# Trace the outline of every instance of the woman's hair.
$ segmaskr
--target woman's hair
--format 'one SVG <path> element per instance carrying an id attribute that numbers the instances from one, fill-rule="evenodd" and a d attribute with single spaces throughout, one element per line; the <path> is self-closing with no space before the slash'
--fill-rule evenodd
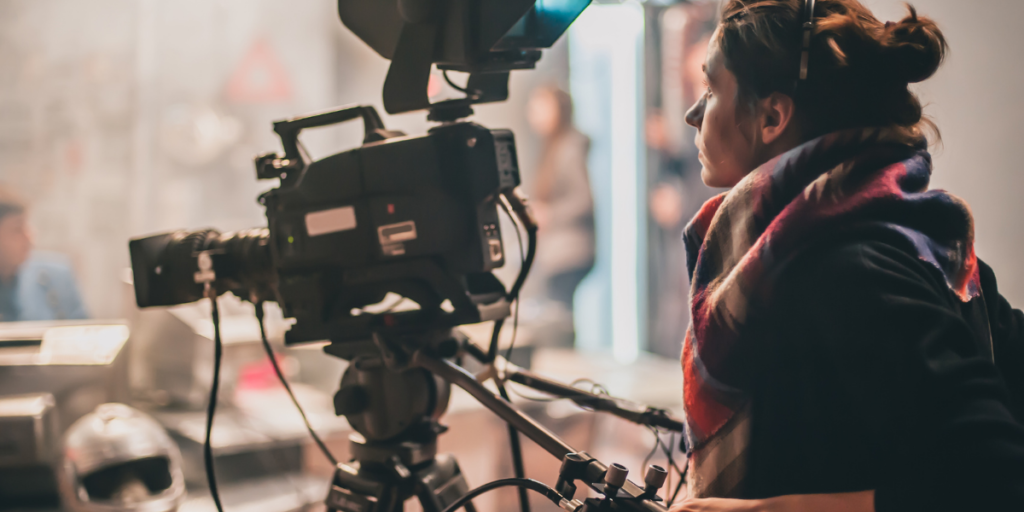
<path id="1" fill-rule="evenodd" d="M 753 105 L 756 99 L 780 92 L 794 97 L 805 140 L 840 129 L 877 126 L 895 128 L 909 138 L 921 136 L 922 127 L 929 128 L 938 139 L 939 133 L 935 125 L 923 117 L 921 103 L 907 85 L 925 80 L 934 75 L 948 48 L 943 34 L 931 19 L 918 16 L 914 8 L 908 4 L 908 15 L 898 22 L 882 23 L 857 0 L 818 0 L 816 4 L 806 80 L 798 82 L 801 48 L 804 0 L 727 0 L 724 5 L 717 40 L 727 68 L 737 77 L 740 104 Z"/>

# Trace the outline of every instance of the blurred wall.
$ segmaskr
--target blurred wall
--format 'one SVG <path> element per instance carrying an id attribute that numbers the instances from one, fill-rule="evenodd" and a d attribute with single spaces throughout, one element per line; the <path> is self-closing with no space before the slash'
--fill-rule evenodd
<path id="1" fill-rule="evenodd" d="M 47 0 L 0 0 L 0 182 L 15 187 L 33 202 L 32 220 L 39 248 L 59 251 L 71 257 L 91 313 L 98 318 L 122 315 L 121 272 L 128 264 L 127 239 L 134 236 L 177 228 L 215 227 L 225 231 L 266 224 L 255 196 L 274 184 L 255 180 L 252 157 L 281 148 L 270 127 L 273 120 L 354 103 L 373 103 L 383 115 L 380 92 L 389 63 L 348 32 L 338 18 L 334 0 Z M 526 128 L 524 112 L 527 92 L 540 82 L 567 83 L 567 54 L 563 40 L 541 61 L 538 71 L 513 73 L 510 102 L 477 108 L 477 121 L 489 126 L 515 130 L 525 173 L 537 158 L 537 142 Z M 350 148 L 361 140 L 361 124 L 305 131 L 302 140 L 315 158 Z M 424 112 L 384 117 L 389 127 L 420 134 L 428 127 Z"/>
<path id="2" fill-rule="evenodd" d="M 128 208 L 132 187 L 133 142 L 137 92 L 134 51 L 136 36 L 134 2 L 122 0 L 103 0 L 89 3 L 65 1 L 42 2 L 10 1 L 0 2 L 0 180 L 28 197 L 33 203 L 33 223 L 37 229 L 37 245 L 69 254 L 82 280 L 89 309 L 102 310 L 102 301 L 116 295 L 116 264 L 128 261 L 123 247 L 99 247 L 103 243 L 125 238 L 128 232 Z M 93 251 L 77 251 L 78 247 L 94 247 Z"/>
<path id="3" fill-rule="evenodd" d="M 265 223 L 255 195 L 272 184 L 255 182 L 251 157 L 279 149 L 270 129 L 271 120 L 344 104 L 372 102 L 381 112 L 380 91 L 388 64 L 340 25 L 333 0 L 89 0 L 0 0 L 0 182 L 15 186 L 33 201 L 38 246 L 71 255 L 88 305 L 95 316 L 120 316 L 119 271 L 128 264 L 125 242 L 131 236 L 172 228 L 213 227 L 235 229 Z M 918 87 L 927 109 L 943 130 L 945 145 L 936 149 L 935 183 L 965 198 L 973 206 L 977 223 L 978 253 L 998 271 L 1002 291 L 1014 304 L 1024 304 L 1024 267 L 1016 261 L 1024 249 L 1024 236 L 1018 226 L 1024 215 L 1024 174 L 1016 171 L 1017 134 L 1024 133 L 1024 69 L 1020 65 L 1024 34 L 1014 24 L 1024 17 L 1024 1 L 994 0 L 983 5 L 957 0 L 916 0 L 919 12 L 937 20 L 950 40 L 951 53 L 937 75 Z M 543 58 L 537 71 L 513 73 L 510 102 L 478 107 L 476 120 L 489 126 L 515 130 L 526 181 L 539 149 L 524 120 L 525 98 L 532 87 L 546 81 L 568 86 L 568 54 L 564 38 Z M 312 131 L 303 137 L 314 156 L 324 156 L 358 142 L 358 125 Z M 422 114 L 384 116 L 389 125 L 416 134 L 428 127 Z M 883 19 L 898 19 L 903 13 L 902 1 L 864 0 Z"/>
<path id="4" fill-rule="evenodd" d="M 1024 33 L 1020 26 L 1024 13 L 1024 2 L 1017 0 L 996 0 L 984 2 L 968 2 L 961 0 L 913 0 L 919 14 L 934 18 L 947 37 L 950 48 L 948 59 L 935 76 L 917 87 L 927 114 L 936 121 L 942 132 L 944 145 L 933 149 L 935 158 L 933 186 L 945 188 L 968 201 L 975 215 L 978 256 L 993 266 L 998 278 L 1001 292 L 1016 308 L 1024 307 L 1024 199 L 1024 172 L 1019 161 L 1024 131 Z M 903 2 L 893 0 L 862 0 L 881 20 L 898 20 L 906 13 Z"/>

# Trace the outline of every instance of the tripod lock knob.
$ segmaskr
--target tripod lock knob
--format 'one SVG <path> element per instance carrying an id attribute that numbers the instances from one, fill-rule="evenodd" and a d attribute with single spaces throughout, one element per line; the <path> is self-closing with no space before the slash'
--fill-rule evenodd
<path id="1" fill-rule="evenodd" d="M 345 416 L 358 414 L 366 410 L 369 406 L 369 395 L 366 389 L 360 385 L 347 385 L 340 388 L 334 397 L 334 401 L 335 413 L 339 416 Z"/>
<path id="2" fill-rule="evenodd" d="M 617 463 L 613 463 L 608 468 L 604 478 L 606 485 L 617 489 L 622 487 L 625 484 L 628 473 L 628 469 L 622 465 Z"/>
<path id="3" fill-rule="evenodd" d="M 660 466 L 653 464 L 649 466 L 645 476 L 645 493 L 650 493 L 657 492 L 665 483 L 668 474 L 666 470 Z"/>

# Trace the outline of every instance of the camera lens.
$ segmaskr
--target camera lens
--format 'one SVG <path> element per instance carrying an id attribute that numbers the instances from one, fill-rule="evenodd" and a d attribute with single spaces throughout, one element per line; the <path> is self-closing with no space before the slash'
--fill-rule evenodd
<path id="1" fill-rule="evenodd" d="M 129 245 L 137 303 L 139 307 L 176 305 L 195 301 L 203 298 L 203 285 L 196 282 L 195 274 L 198 270 L 197 259 L 200 253 L 207 252 L 213 260 L 216 278 L 214 285 L 218 292 L 231 291 L 243 296 L 272 284 L 275 276 L 268 244 L 268 232 L 264 227 L 232 233 L 222 234 L 215 230 L 178 231 L 132 240 Z"/>

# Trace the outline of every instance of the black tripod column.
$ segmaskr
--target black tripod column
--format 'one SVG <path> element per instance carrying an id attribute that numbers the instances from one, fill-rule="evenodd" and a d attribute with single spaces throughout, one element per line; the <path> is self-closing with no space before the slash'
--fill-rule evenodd
<path id="1" fill-rule="evenodd" d="M 341 388 L 335 396 L 335 412 L 346 417 L 355 432 L 350 436 L 351 462 L 338 464 L 326 502 L 328 510 L 342 512 L 401 512 L 406 501 L 412 497 L 419 500 L 424 512 L 439 512 L 469 492 L 469 487 L 454 457 L 446 454 L 437 454 L 437 437 L 447 429 L 438 422 L 447 405 L 451 385 L 422 368 L 388 365 L 389 358 L 383 355 L 367 355 L 353 359 L 342 377 Z M 476 512 L 471 503 L 467 503 L 464 510 Z"/>

